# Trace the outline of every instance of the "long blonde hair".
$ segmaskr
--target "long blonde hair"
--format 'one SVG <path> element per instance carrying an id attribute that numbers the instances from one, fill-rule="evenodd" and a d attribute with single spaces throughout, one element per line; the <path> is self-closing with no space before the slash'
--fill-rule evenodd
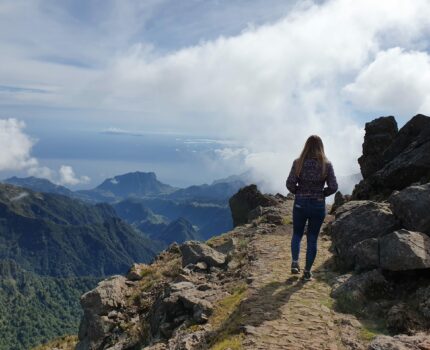
<path id="1" fill-rule="evenodd" d="M 295 172 L 296 176 L 299 176 L 304 164 L 305 159 L 316 158 L 322 167 L 322 173 L 321 175 L 324 179 L 326 175 L 326 171 L 328 160 L 325 154 L 324 149 L 323 143 L 321 139 L 318 135 L 312 135 L 308 137 L 308 138 L 301 153 L 299 158 L 294 162 L 296 162 L 295 167 Z"/>

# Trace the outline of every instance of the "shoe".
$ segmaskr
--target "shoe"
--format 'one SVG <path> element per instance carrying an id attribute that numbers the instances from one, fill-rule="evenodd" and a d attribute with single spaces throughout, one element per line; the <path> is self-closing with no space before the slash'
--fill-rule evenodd
<path id="1" fill-rule="evenodd" d="M 304 281 L 308 281 L 312 280 L 312 273 L 310 271 L 306 271 L 306 269 L 303 274 L 302 278 Z"/>
<path id="2" fill-rule="evenodd" d="M 294 262 L 294 260 L 291 265 L 291 273 L 294 274 L 299 274 L 300 272 L 300 268 L 298 262 Z"/>

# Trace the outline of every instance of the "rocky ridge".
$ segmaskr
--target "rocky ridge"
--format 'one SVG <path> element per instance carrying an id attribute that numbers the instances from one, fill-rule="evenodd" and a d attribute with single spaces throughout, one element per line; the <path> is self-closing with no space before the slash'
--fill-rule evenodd
<path id="1" fill-rule="evenodd" d="M 363 179 L 355 188 L 350 198 L 339 197 L 337 206 L 333 209 L 334 219 L 326 229 L 331 238 L 336 268 L 346 274 L 339 276 L 331 294 L 335 299 L 339 310 L 352 313 L 360 317 L 380 320 L 380 330 L 395 336 L 377 336 L 368 349 L 430 349 L 430 339 L 428 335 L 430 320 L 426 306 L 429 302 L 430 292 L 430 133 L 430 118 L 423 115 L 416 115 L 399 130 L 393 117 L 381 117 L 366 124 L 366 133 L 363 145 L 363 154 L 359 159 Z"/>
<path id="2" fill-rule="evenodd" d="M 143 349 L 147 350 L 220 349 L 335 349 L 377 350 L 430 349 L 430 284 L 428 203 L 430 198 L 426 148 L 428 117 L 416 116 L 398 131 L 392 117 L 378 119 L 368 128 L 360 164 L 363 170 L 363 181 L 357 185 L 351 197 L 338 194 L 331 215 L 327 216 L 323 229 L 312 282 L 308 284 L 289 274 L 293 197 L 262 195 L 254 185 L 243 189 L 229 201 L 236 227 L 232 231 L 203 243 L 191 241 L 179 245 L 173 244 L 149 265 L 134 265 L 126 276 L 115 276 L 100 283 L 97 288 L 83 295 L 81 301 L 85 313 L 80 326 L 78 349 Z M 371 149 L 376 139 L 383 140 L 384 151 Z M 305 258 L 302 244 L 301 264 Z"/>

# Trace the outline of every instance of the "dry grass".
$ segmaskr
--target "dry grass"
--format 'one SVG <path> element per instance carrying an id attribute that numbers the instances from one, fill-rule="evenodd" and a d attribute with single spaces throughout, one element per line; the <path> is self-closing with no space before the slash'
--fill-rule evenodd
<path id="1" fill-rule="evenodd" d="M 53 349 L 66 350 L 74 350 L 78 342 L 78 337 L 75 335 L 68 335 L 53 340 L 48 342 L 48 343 L 35 347 L 31 350 L 49 350 Z"/>

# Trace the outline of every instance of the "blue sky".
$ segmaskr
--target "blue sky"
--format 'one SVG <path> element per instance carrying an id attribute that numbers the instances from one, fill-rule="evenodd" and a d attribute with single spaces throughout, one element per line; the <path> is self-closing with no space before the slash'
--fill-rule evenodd
<path id="1" fill-rule="evenodd" d="M 323 137 L 327 153 L 340 176 L 359 172 L 356 159 L 360 155 L 364 123 L 381 115 L 395 115 L 400 126 L 416 113 L 430 114 L 429 2 L 424 0 L 409 1 L 403 0 L 360 1 L 346 0 L 316 1 L 245 0 L 148 0 L 144 1 L 60 0 L 0 0 L 0 91 L 1 147 L 7 150 L 0 158 L 0 178 L 14 174 L 43 176 L 72 187 L 91 187 L 106 177 L 133 170 L 154 171 L 165 181 L 180 186 L 211 181 L 219 177 L 250 170 L 255 179 L 262 180 L 266 190 L 285 192 L 284 179 L 307 136 L 315 132 Z"/>

